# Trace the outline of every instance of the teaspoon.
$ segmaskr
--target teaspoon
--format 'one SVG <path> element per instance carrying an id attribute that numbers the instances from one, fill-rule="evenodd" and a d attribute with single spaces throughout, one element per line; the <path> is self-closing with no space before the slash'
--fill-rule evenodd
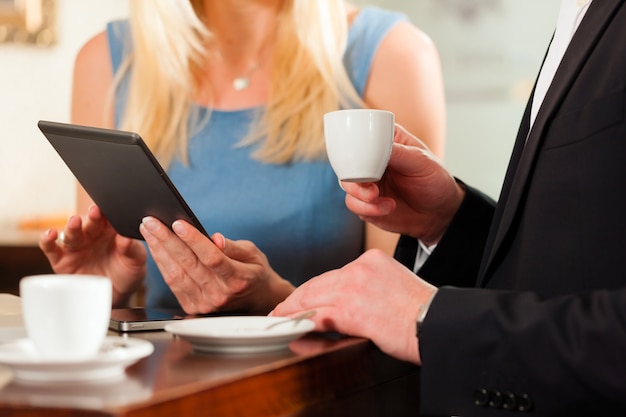
<path id="1" fill-rule="evenodd" d="M 312 317 L 316 314 L 316 310 L 311 310 L 296 315 L 292 317 L 287 318 L 284 320 L 273 323 L 264 328 L 264 330 L 268 330 L 282 324 L 290 322 L 294 322 L 294 326 L 299 322 L 304 319 Z"/>

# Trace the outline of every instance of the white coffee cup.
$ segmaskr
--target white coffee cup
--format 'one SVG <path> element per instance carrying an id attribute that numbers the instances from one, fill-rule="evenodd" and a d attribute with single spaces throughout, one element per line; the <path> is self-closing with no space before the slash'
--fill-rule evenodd
<path id="1" fill-rule="evenodd" d="M 32 342 L 38 356 L 50 360 L 81 360 L 96 356 L 107 334 L 111 310 L 112 294 L 111 280 L 106 277 L 90 275 L 64 274 L 29 275 L 20 280 L 20 294 L 23 317 L 27 335 Z"/>
<path id="2" fill-rule="evenodd" d="M 380 180 L 387 166 L 391 153 L 394 135 L 394 128 L 395 118 L 393 113 L 388 111 L 368 109 L 348 109 L 331 112 L 324 115 L 324 129 L 326 148 L 330 163 L 339 180 L 357 182 L 374 182 Z"/>

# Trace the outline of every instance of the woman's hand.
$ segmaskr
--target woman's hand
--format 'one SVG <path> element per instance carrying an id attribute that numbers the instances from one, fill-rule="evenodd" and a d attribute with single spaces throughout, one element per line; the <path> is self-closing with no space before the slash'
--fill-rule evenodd
<path id="1" fill-rule="evenodd" d="M 382 179 L 377 183 L 354 183 L 342 182 L 342 186 L 347 193 L 346 200 L 347 207 L 362 219 L 388 231 L 409 235 L 420 239 L 427 244 L 437 243 L 447 228 L 463 199 L 464 191 L 454 178 L 424 144 L 400 126 L 396 125 L 393 148 L 388 167 Z"/>
<path id="2" fill-rule="evenodd" d="M 47 257 L 55 273 L 78 274 L 91 274 L 107 276 L 111 279 L 113 287 L 113 306 L 125 306 L 131 295 L 140 287 L 146 272 L 146 261 L 147 255 L 144 245 L 140 242 L 117 234 L 96 205 L 89 207 L 87 216 L 83 219 L 79 216 L 71 216 L 62 232 L 63 240 L 58 239 L 60 235 L 56 229 L 51 229 L 45 232 L 39 239 L 39 246 Z"/>
<path id="3" fill-rule="evenodd" d="M 207 313 L 222 310 L 243 310 L 254 313 L 266 313 L 293 291 L 293 287 L 289 282 L 282 279 L 270 266 L 265 255 L 250 241 L 229 241 L 217 232 L 209 239 L 187 222 L 180 220 L 174 222 L 171 230 L 153 217 L 146 217 L 139 228 L 162 275 L 184 310 L 189 314 Z"/>

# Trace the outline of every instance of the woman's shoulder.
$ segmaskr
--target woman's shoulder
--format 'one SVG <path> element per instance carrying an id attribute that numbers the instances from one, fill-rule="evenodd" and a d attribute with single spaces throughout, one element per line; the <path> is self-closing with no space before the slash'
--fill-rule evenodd
<path id="1" fill-rule="evenodd" d="M 125 20 L 118 20 L 107 23 L 106 28 L 93 36 L 82 45 L 76 57 L 76 61 L 85 63 L 97 61 L 104 59 L 109 59 L 109 55 L 111 51 L 116 49 L 116 45 L 120 45 L 126 42 L 124 40 L 128 36 L 129 32 L 128 22 Z"/>
<path id="2" fill-rule="evenodd" d="M 393 28 L 404 22 L 408 23 L 407 16 L 399 12 L 391 11 L 374 6 L 367 6 L 360 8 L 350 6 L 347 11 L 349 25 L 348 40 L 344 56 L 344 64 L 352 82 L 359 95 L 363 97 L 364 92 L 373 60 L 382 41 Z"/>
<path id="3" fill-rule="evenodd" d="M 76 57 L 76 66 L 89 66 L 98 65 L 103 62 L 101 61 L 108 57 L 108 43 L 106 31 L 102 31 L 92 37 L 82 45 Z"/>
<path id="4" fill-rule="evenodd" d="M 412 26 L 408 18 L 405 14 L 380 8 L 375 6 L 367 6 L 360 8 L 352 8 L 348 9 L 348 15 L 349 27 L 347 51 L 348 55 L 352 54 L 361 55 L 368 55 L 374 53 L 378 47 L 380 43 L 387 35 L 390 31 L 399 26 Z"/>
<path id="5" fill-rule="evenodd" d="M 347 16 L 351 32 L 355 29 L 360 30 L 367 29 L 372 30 L 378 28 L 388 28 L 400 21 L 407 21 L 409 20 L 407 15 L 399 11 L 387 9 L 376 6 L 369 5 L 363 7 L 349 6 L 347 9 Z"/>

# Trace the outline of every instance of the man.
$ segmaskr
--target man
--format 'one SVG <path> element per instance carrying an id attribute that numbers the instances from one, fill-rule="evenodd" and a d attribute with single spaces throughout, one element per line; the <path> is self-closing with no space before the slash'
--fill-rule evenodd
<path id="1" fill-rule="evenodd" d="M 421 412 L 426 415 L 507 416 L 510 410 L 529 411 L 537 415 L 626 415 L 626 113 L 626 9 L 625 0 L 562 0 L 557 29 L 523 118 L 497 207 L 481 193 L 453 178 L 417 140 L 401 129 L 397 129 L 393 153 L 385 177 L 377 184 L 345 184 L 347 206 L 364 219 L 386 229 L 404 234 L 395 255 L 406 267 L 379 252 L 369 252 L 340 270 L 328 272 L 302 285 L 271 313 L 275 315 L 289 315 L 301 310 L 317 309 L 315 319 L 318 330 L 332 330 L 372 339 L 385 353 L 421 364 Z M 417 270 L 422 281 L 409 268 Z"/>

